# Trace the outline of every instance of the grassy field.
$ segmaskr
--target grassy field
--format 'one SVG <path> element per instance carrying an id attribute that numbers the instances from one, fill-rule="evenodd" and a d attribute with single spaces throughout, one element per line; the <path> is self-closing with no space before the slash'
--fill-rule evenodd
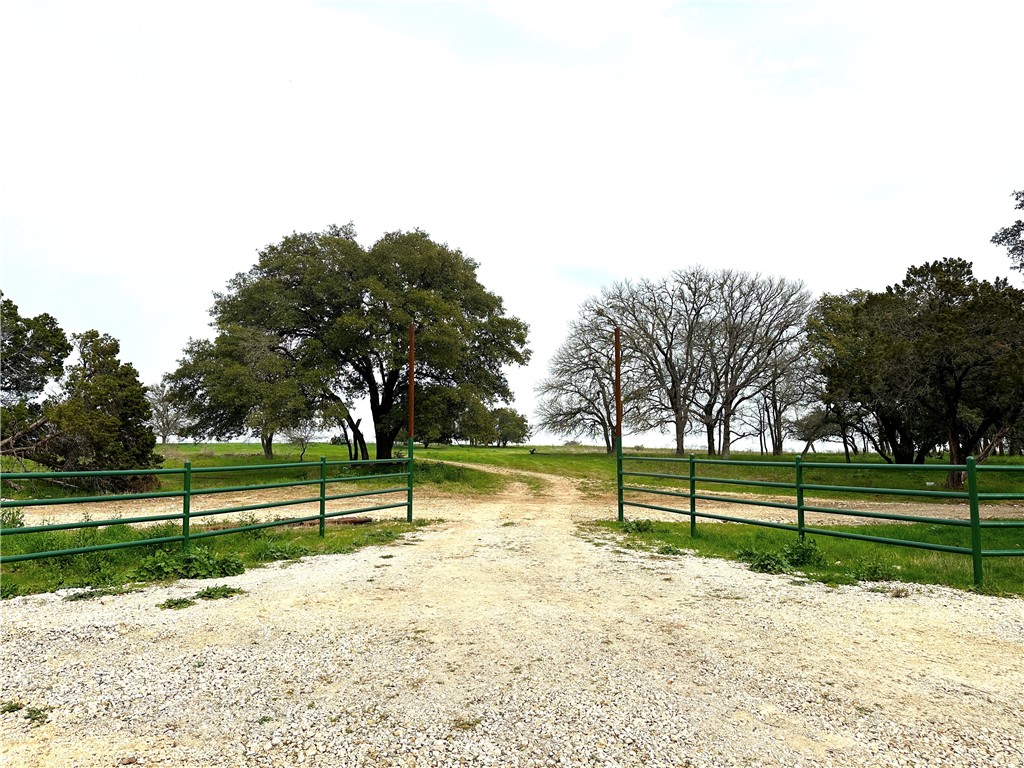
<path id="1" fill-rule="evenodd" d="M 898 582 L 941 585 L 973 590 L 972 562 L 969 556 L 822 536 L 808 535 L 802 545 L 796 533 L 737 524 L 699 524 L 695 538 L 690 536 L 689 523 L 660 522 L 640 519 L 620 524 L 613 521 L 597 521 L 587 526 L 591 530 L 621 534 L 621 545 L 627 548 L 646 550 L 665 556 L 676 556 L 687 553 L 749 562 L 752 570 L 770 573 L 786 573 L 832 585 L 862 582 Z M 955 546 L 969 546 L 968 530 L 923 524 L 858 526 L 829 526 L 829 529 L 897 539 L 926 541 Z M 984 585 L 981 592 L 1010 596 L 1024 596 L 1024 558 L 987 558 L 984 562 Z M 1023 545 L 1021 529 L 994 529 L 985 531 L 985 547 L 995 549 L 1020 549 Z"/>

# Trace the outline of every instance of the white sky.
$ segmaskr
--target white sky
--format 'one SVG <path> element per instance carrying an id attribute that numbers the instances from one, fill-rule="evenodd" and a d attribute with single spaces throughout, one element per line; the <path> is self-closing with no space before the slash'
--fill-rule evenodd
<path id="1" fill-rule="evenodd" d="M 69 333 L 95 328 L 115 336 L 146 384 L 173 370 L 188 338 L 207 336 L 212 293 L 255 263 L 257 250 L 293 231 L 316 231 L 352 220 L 365 246 L 388 230 L 421 228 L 480 262 L 479 279 L 531 326 L 532 364 L 510 373 L 518 409 L 533 419 L 534 391 L 580 302 L 616 279 L 651 277 L 695 263 L 802 279 L 815 295 L 896 284 L 909 266 L 946 257 L 970 258 L 979 277 L 1022 279 L 990 236 L 1019 217 L 1009 193 L 1024 186 L 1021 56 L 1023 2 L 525 2 L 60 2 L 4 0 L 0 4 L 0 269 L 0 288 L 27 315 L 50 311 Z"/>

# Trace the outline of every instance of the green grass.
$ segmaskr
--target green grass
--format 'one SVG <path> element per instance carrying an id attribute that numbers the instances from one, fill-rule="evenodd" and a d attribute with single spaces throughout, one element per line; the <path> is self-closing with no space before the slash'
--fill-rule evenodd
<path id="1" fill-rule="evenodd" d="M 389 521 L 360 525 L 329 526 L 321 540 L 316 526 L 299 528 L 269 528 L 196 540 L 187 555 L 182 553 L 181 544 L 145 545 L 5 564 L 0 575 L 0 588 L 4 597 L 53 591 L 65 588 L 90 588 L 85 594 L 121 594 L 135 584 L 161 582 L 182 578 L 221 578 L 275 561 L 325 554 L 352 553 L 365 546 L 388 544 L 398 541 L 402 536 L 432 522 L 418 519 L 412 523 Z M 125 524 L 100 528 L 45 532 L 4 537 L 4 554 L 69 549 L 75 547 L 133 541 L 180 533 L 180 528 L 172 525 L 137 528 Z M 202 527 L 195 527 L 193 533 L 202 532 Z"/>
<path id="2" fill-rule="evenodd" d="M 799 551 L 797 533 L 742 524 L 720 523 L 699 523 L 696 537 L 690 538 L 689 521 L 678 523 L 637 520 L 620 524 L 614 521 L 597 521 L 587 525 L 587 529 L 620 534 L 625 547 L 669 555 L 690 552 L 703 556 L 745 561 L 754 568 L 768 572 L 801 573 L 809 579 L 829 584 L 850 584 L 862 581 L 897 581 L 911 583 L 943 585 L 966 590 L 974 588 L 971 556 L 822 536 L 806 536 L 816 554 Z M 827 526 L 831 530 L 957 546 L 969 546 L 969 529 L 925 524 L 888 524 L 856 526 Z M 984 559 L 984 593 L 1024 596 L 1024 557 Z M 1012 550 L 1024 547 L 1021 529 L 986 529 L 983 533 L 983 548 Z M 775 569 L 780 561 L 784 567 Z"/>

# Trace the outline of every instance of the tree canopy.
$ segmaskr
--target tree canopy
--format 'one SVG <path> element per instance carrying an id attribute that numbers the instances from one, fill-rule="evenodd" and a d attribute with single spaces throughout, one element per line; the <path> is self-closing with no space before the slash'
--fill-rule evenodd
<path id="1" fill-rule="evenodd" d="M 1015 223 L 1007 227 L 1002 228 L 992 237 L 991 242 L 996 245 L 1005 246 L 1013 264 L 1011 268 L 1017 270 L 1024 271 L 1024 221 L 1018 219 Z M 1016 201 L 1015 209 L 1024 211 L 1024 190 L 1012 192 L 1012 195 Z"/>
<path id="2" fill-rule="evenodd" d="M 176 370 L 166 378 L 175 402 L 190 422 L 186 434 L 196 438 L 228 439 L 243 434 L 250 434 L 259 438 L 266 458 L 273 458 L 273 436 L 283 429 L 297 426 L 301 420 L 311 417 L 316 407 L 307 391 L 316 381 L 305 381 L 294 360 L 282 350 L 277 336 L 260 329 L 236 325 L 224 325 L 214 340 L 190 340 Z"/>
<path id="3" fill-rule="evenodd" d="M 143 469 L 158 465 L 161 459 L 154 451 L 155 437 L 148 426 L 151 415 L 144 388 L 134 367 L 119 360 L 120 346 L 116 339 L 93 330 L 71 336 L 70 341 L 53 317 L 45 313 L 32 318 L 22 317 L 11 300 L 3 299 L 3 331 L 0 343 L 3 377 L 3 400 L 0 415 L 0 449 L 4 454 L 58 471 L 79 471 Z M 120 490 L 140 488 L 151 484 L 151 478 L 123 476 L 86 479 L 77 484 Z M 65 362 L 73 350 L 76 354 L 75 362 L 65 368 Z"/>
<path id="4" fill-rule="evenodd" d="M 857 428 L 886 460 L 898 463 L 920 463 L 936 446 L 948 445 L 951 463 L 961 463 L 971 454 L 984 458 L 1024 416 L 1024 293 L 1001 278 L 992 283 L 976 279 L 969 261 L 946 259 L 910 268 L 903 282 L 880 293 L 860 291 L 820 298 L 808 323 L 810 345 L 826 380 L 825 403 L 846 414 L 860 414 Z"/>
<path id="5" fill-rule="evenodd" d="M 317 233 L 294 233 L 260 251 L 256 266 L 232 279 L 223 293 L 217 294 L 212 313 L 218 327 L 235 326 L 272 337 L 277 352 L 289 362 L 315 405 L 367 397 L 374 426 L 378 458 L 389 458 L 401 428 L 408 385 L 408 329 L 411 323 L 416 329 L 416 379 L 425 385 L 463 388 L 485 403 L 513 397 L 503 370 L 509 364 L 525 364 L 529 358 L 526 323 L 505 314 L 502 300 L 478 283 L 476 262 L 444 244 L 438 244 L 421 231 L 387 233 L 368 249 L 357 243 L 351 224 Z"/>

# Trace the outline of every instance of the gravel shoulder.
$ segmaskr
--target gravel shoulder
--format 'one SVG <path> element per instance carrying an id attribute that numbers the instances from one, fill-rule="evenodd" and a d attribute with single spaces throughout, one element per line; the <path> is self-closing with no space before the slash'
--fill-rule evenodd
<path id="1" fill-rule="evenodd" d="M 514 482 L 501 494 L 475 499 L 418 493 L 416 515 L 445 520 L 394 545 L 260 569 L 213 582 L 184 582 L 100 600 L 65 603 L 59 594 L 17 598 L 1 603 L 2 699 L 47 711 L 48 721 L 35 726 L 20 712 L 0 714 L 1 761 L 8 766 L 457 766 L 1015 766 L 1024 766 L 1024 602 L 921 586 L 902 599 L 859 586 L 835 588 L 749 572 L 739 563 L 622 550 L 610 539 L 591 541 L 576 523 L 615 514 L 611 500 L 584 494 L 573 481 L 546 476 L 543 492 Z M 187 596 L 212 583 L 241 587 L 245 594 L 173 612 L 156 608 L 166 598 Z"/>

